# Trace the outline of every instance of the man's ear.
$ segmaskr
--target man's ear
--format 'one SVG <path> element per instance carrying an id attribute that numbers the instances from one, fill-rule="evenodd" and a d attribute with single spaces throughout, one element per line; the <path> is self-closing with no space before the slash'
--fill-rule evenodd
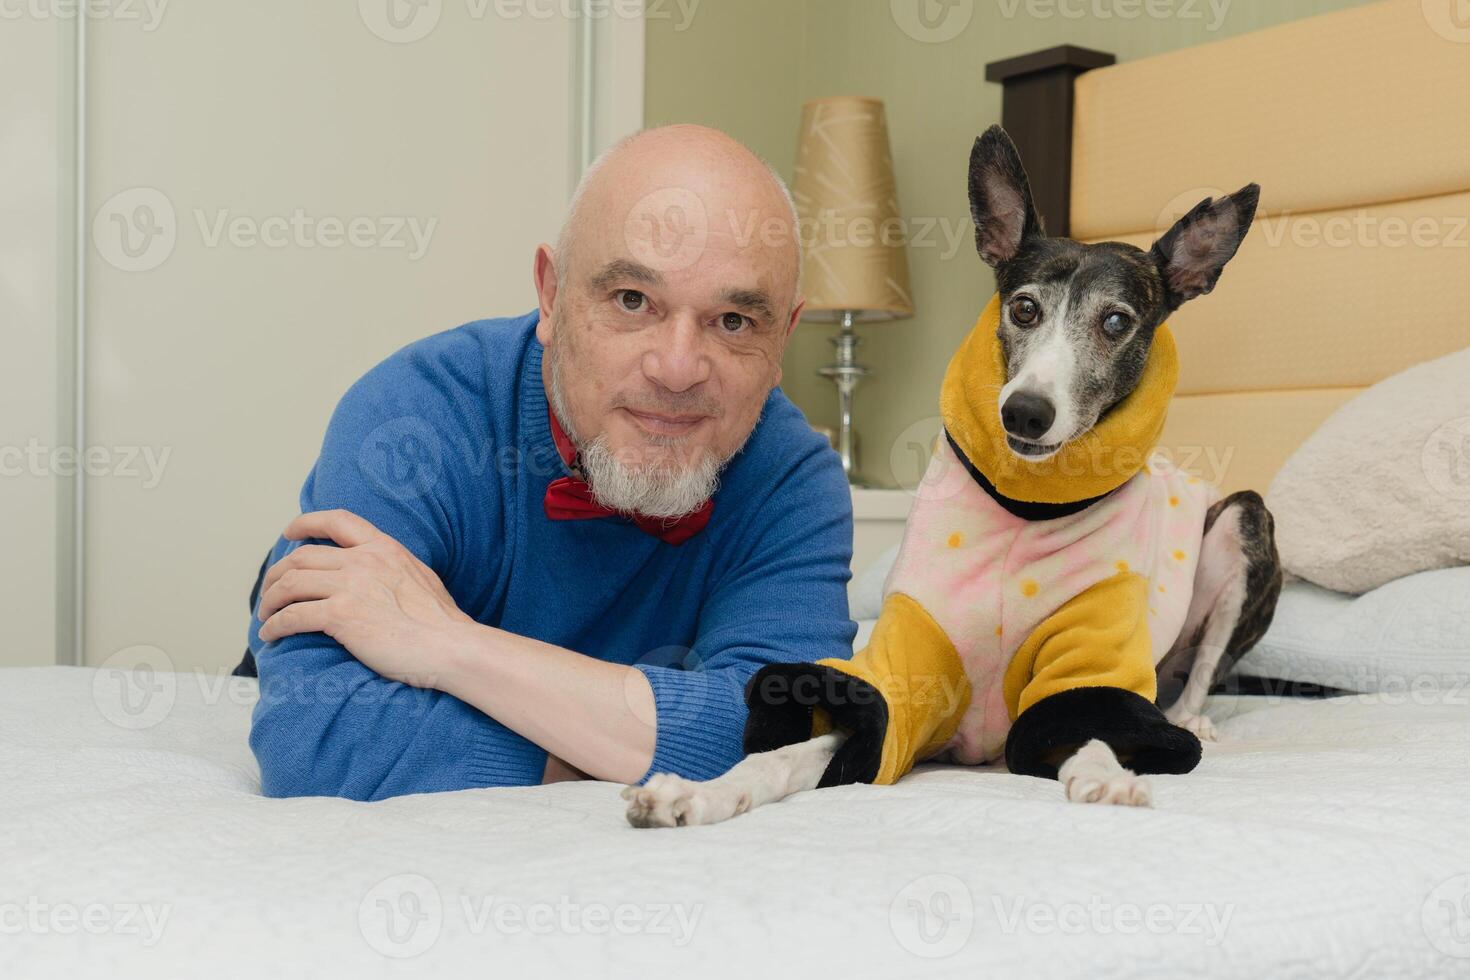
<path id="1" fill-rule="evenodd" d="M 1027 176 L 1014 143 L 1000 126 L 991 127 L 974 142 L 969 165 L 969 192 L 972 216 L 975 224 L 977 249 L 982 259 L 993 268 L 998 269 L 1015 257 L 1028 238 L 1045 236 L 1042 223 L 1035 209 Z"/>
<path id="2" fill-rule="evenodd" d="M 552 313 L 555 307 L 557 294 L 560 287 L 554 255 L 550 246 L 543 244 L 536 249 L 533 265 L 533 278 L 538 297 L 540 317 L 536 330 L 537 339 L 544 346 L 549 344 L 553 328 Z"/>
<path id="3" fill-rule="evenodd" d="M 1213 290 L 1224 267 L 1236 253 L 1252 222 L 1259 202 L 1260 188 L 1258 184 L 1250 184 L 1230 196 L 1200 202 L 1153 245 L 1150 255 L 1163 276 L 1169 308 L 1176 309 L 1185 302 Z"/>

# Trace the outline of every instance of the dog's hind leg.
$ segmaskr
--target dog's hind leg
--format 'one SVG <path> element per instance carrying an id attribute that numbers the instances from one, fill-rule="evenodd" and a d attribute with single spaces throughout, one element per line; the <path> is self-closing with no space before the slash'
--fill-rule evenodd
<path id="1" fill-rule="evenodd" d="M 816 788 L 833 756 L 847 736 L 836 732 L 766 752 L 750 755 L 717 779 L 702 782 L 687 780 L 670 773 L 655 774 L 642 786 L 626 786 L 621 796 L 628 801 L 627 820 L 635 827 L 670 827 L 718 823 L 758 806 L 781 800 L 794 793 Z"/>
<path id="2" fill-rule="evenodd" d="M 1193 732 L 1204 741 L 1216 738 L 1212 723 L 1203 714 L 1204 702 L 1214 684 L 1226 675 L 1238 659 L 1261 639 L 1273 616 L 1282 585 L 1282 573 L 1274 541 L 1274 522 L 1259 494 L 1244 490 L 1218 501 L 1207 513 L 1203 540 L 1186 621 L 1173 647 L 1158 665 L 1159 703 L 1169 721 Z"/>

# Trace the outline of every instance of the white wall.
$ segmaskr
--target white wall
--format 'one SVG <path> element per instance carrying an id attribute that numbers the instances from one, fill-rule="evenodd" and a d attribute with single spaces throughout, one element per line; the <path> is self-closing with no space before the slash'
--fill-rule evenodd
<path id="1" fill-rule="evenodd" d="M 57 646 L 58 578 L 64 571 L 62 478 L 56 476 L 55 452 L 65 438 L 61 363 L 63 335 L 56 327 L 64 312 L 67 222 L 64 201 L 72 177 L 64 170 L 70 121 L 67 115 L 65 25 L 53 19 L 6 21 L 0 31 L 0 344 L 0 538 L 0 613 L 5 619 L 0 665 L 37 665 L 53 663 Z"/>
<path id="2" fill-rule="evenodd" d="M 156 646 L 180 669 L 232 666 L 244 647 L 247 593 L 264 552 L 291 517 L 332 407 L 345 389 L 372 365 L 409 341 L 477 317 L 520 314 L 535 306 L 530 274 L 534 246 L 554 237 L 583 156 L 582 134 L 601 144 L 641 124 L 641 22 L 597 23 L 590 92 L 598 117 L 582 125 L 582 20 L 533 14 L 561 5 L 511 5 L 509 18 L 481 0 L 373 0 L 328 4 L 265 0 L 244 4 L 173 0 L 158 19 L 90 19 L 87 60 L 86 425 L 97 472 L 86 479 L 83 598 L 86 663 L 97 664 L 126 647 Z M 615 46 L 628 42 L 638 50 L 636 76 Z M 42 334 L 61 332 L 42 309 L 31 317 Z M 27 500 L 25 513 L 42 516 L 43 506 Z M 2 557 L 4 576 L 18 575 Z"/>

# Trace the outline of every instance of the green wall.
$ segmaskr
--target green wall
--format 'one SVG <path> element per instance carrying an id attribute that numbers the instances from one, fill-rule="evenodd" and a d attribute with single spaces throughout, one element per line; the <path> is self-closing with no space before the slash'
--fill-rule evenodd
<path id="1" fill-rule="evenodd" d="M 849 94 L 881 97 L 886 103 L 901 206 L 914 233 L 930 222 L 949 231 L 908 250 L 916 314 L 911 320 L 861 326 L 860 360 L 876 371 L 858 390 L 855 406 L 862 475 L 875 485 L 913 484 L 938 425 L 937 390 L 949 356 L 994 288 L 993 276 L 973 252 L 964 175 L 970 146 L 978 132 L 1000 119 L 1001 89 L 982 80 L 985 63 L 1066 42 L 1115 53 L 1121 62 L 1367 2 L 1363 0 L 946 0 L 861 0 L 699 0 L 687 19 L 670 0 L 648 4 L 645 113 L 647 126 L 693 121 L 723 129 L 750 146 L 789 178 L 794 165 L 800 105 L 810 98 Z M 836 426 L 836 394 L 832 385 L 813 371 L 831 360 L 830 324 L 800 324 L 786 354 L 784 388 L 814 424 Z M 927 41 L 910 36 L 898 22 L 899 12 L 926 2 L 933 14 L 949 9 L 952 39 Z"/>

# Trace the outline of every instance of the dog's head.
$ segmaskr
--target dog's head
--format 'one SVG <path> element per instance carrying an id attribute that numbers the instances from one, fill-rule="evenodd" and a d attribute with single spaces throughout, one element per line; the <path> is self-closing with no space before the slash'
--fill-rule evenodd
<path id="1" fill-rule="evenodd" d="M 1146 252 L 1125 243 L 1082 244 L 1068 239 L 1047 237 L 1035 209 L 1019 153 L 1004 130 L 994 125 L 975 141 L 970 160 L 969 191 L 980 257 L 995 269 L 1001 301 L 999 335 L 1007 378 L 998 400 L 1009 451 L 1024 460 L 1043 460 L 1083 434 L 1133 390 L 1142 376 L 1157 327 L 1184 302 L 1211 291 L 1251 225 L 1259 198 L 1259 185 L 1251 184 L 1226 197 L 1199 202 Z"/>

